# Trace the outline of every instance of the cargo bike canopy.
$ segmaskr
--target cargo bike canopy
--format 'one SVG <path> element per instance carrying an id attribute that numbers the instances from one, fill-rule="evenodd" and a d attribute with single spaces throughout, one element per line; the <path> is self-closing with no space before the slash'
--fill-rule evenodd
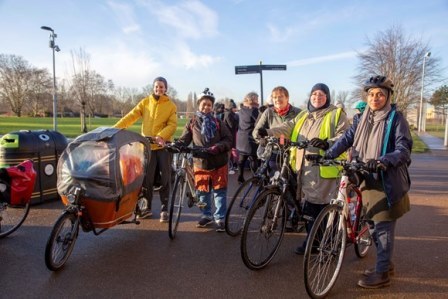
<path id="1" fill-rule="evenodd" d="M 141 188 L 145 175 L 146 163 L 149 163 L 150 153 L 150 144 L 146 138 L 137 133 L 121 129 L 101 127 L 80 136 L 70 143 L 62 154 L 58 163 L 57 182 L 58 193 L 62 196 L 66 196 L 76 187 L 80 187 L 83 191 L 85 197 L 95 200 L 107 202 L 117 201 L 127 194 Z"/>

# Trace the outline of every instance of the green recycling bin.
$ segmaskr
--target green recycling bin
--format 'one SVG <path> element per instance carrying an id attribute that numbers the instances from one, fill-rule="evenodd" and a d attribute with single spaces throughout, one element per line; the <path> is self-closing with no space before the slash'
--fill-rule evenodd
<path id="1" fill-rule="evenodd" d="M 0 138 L 0 167 L 7 167 L 16 165 L 28 159 L 34 161 L 34 168 L 37 174 L 33 193 L 31 199 L 32 204 L 40 203 L 52 199 L 56 199 L 58 195 L 56 186 L 57 180 L 56 170 L 59 157 L 67 146 L 68 142 L 66 137 L 57 131 L 43 130 L 22 130 L 9 133 Z"/>

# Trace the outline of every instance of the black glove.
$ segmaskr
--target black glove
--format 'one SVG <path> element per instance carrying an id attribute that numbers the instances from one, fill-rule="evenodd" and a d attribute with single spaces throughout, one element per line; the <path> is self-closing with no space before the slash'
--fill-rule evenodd
<path id="1" fill-rule="evenodd" d="M 195 151 L 194 150 L 193 155 L 194 158 L 207 159 L 210 157 L 208 153 L 205 151 Z"/>
<path id="2" fill-rule="evenodd" d="M 306 154 L 305 157 L 306 160 L 317 163 L 319 161 L 322 159 L 322 156 L 318 154 Z"/>
<path id="3" fill-rule="evenodd" d="M 264 128 L 259 128 L 257 132 L 257 136 L 259 136 L 261 138 L 268 136 L 268 133 L 266 129 Z"/>
<path id="4" fill-rule="evenodd" d="M 314 138 L 310 140 L 309 145 L 313 146 L 314 147 L 319 148 L 323 150 L 327 150 L 329 147 L 329 145 L 327 141 L 318 138 Z"/>
<path id="5" fill-rule="evenodd" d="M 366 167 L 368 171 L 372 173 L 376 173 L 378 169 L 378 167 L 379 163 L 381 162 L 375 159 L 371 159 L 366 162 Z"/>

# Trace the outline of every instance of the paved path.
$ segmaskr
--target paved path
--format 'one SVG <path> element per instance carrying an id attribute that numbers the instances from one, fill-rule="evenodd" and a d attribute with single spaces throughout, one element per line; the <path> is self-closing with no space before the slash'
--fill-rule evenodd
<path id="1" fill-rule="evenodd" d="M 427 146 L 430 150 L 446 150 L 448 149 L 447 147 L 443 145 L 444 141 L 443 139 L 436 137 L 431 135 L 426 132 L 419 132 L 418 135 L 420 138 Z"/>

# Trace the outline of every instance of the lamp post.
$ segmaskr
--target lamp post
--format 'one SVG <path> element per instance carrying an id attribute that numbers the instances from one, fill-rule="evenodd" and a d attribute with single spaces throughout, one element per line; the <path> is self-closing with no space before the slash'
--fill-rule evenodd
<path id="1" fill-rule="evenodd" d="M 51 27 L 45 26 L 41 26 L 41 29 L 46 30 L 51 32 L 50 35 L 49 47 L 52 49 L 53 59 L 53 130 L 57 132 L 57 96 L 56 85 L 55 64 L 55 51 L 59 53 L 60 49 L 55 43 L 55 39 L 57 35 Z"/>
<path id="2" fill-rule="evenodd" d="M 424 86 L 425 66 L 427 57 L 429 59 L 431 52 L 427 52 L 423 58 L 424 58 L 423 63 L 422 76 L 421 93 L 420 106 L 419 113 L 418 132 L 424 132 L 425 130 L 423 119 L 425 117 L 423 113 L 423 100 Z"/>

